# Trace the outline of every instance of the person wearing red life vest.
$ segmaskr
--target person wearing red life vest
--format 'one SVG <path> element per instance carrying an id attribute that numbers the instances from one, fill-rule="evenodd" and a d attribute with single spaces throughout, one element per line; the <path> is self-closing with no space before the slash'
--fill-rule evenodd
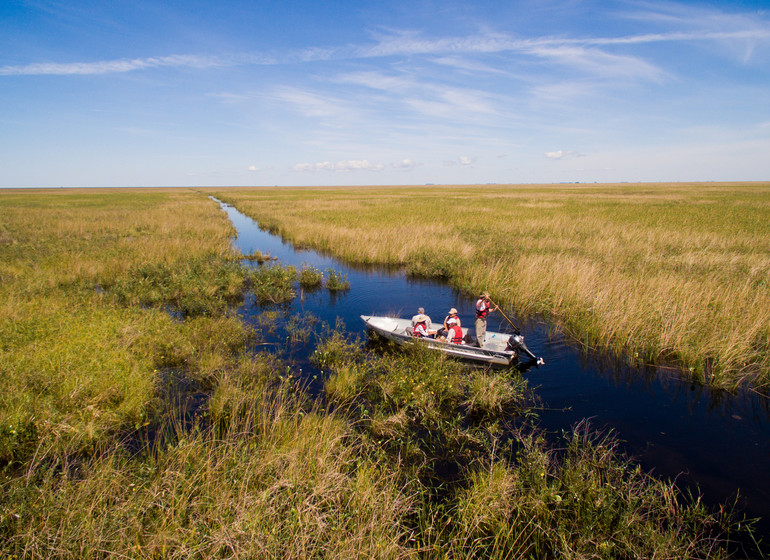
<path id="1" fill-rule="evenodd" d="M 475 305 L 476 313 L 475 325 L 476 337 L 476 344 L 478 347 L 482 347 L 485 339 L 487 323 L 487 318 L 490 313 L 498 309 L 496 305 L 493 308 L 488 292 L 483 292 L 480 296 Z"/>
<path id="2" fill-rule="evenodd" d="M 418 319 L 425 321 L 427 330 L 428 328 L 429 330 L 432 324 L 431 319 L 428 315 L 426 315 L 423 307 L 419 307 L 416 315 L 412 317 L 411 322 L 412 327 L 415 327 L 419 321 Z"/>
<path id="3" fill-rule="evenodd" d="M 452 343 L 457 344 L 461 344 L 463 340 L 463 336 L 461 327 L 456 323 L 452 323 L 447 331 L 447 336 L 446 341 Z"/>
<path id="4" fill-rule="evenodd" d="M 421 313 L 414 317 L 415 325 L 413 331 L 413 335 L 416 337 L 420 337 L 435 338 L 437 331 L 428 329 L 428 317 Z"/>
<path id="5" fill-rule="evenodd" d="M 447 317 L 444 319 L 443 326 L 445 330 L 449 330 L 449 329 L 454 322 L 459 326 L 461 326 L 460 320 L 458 316 L 457 317 L 457 312 L 456 308 L 451 308 L 448 313 Z"/>

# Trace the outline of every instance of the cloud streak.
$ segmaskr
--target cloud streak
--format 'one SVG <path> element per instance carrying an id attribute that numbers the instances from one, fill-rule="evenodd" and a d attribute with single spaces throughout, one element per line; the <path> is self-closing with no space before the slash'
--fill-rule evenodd
<path id="1" fill-rule="evenodd" d="M 770 28 L 751 22 L 744 22 L 746 27 L 739 29 L 642 34 L 618 37 L 596 37 L 578 38 L 544 37 L 532 39 L 518 38 L 498 33 L 433 39 L 423 38 L 414 32 L 397 32 L 376 36 L 376 43 L 371 45 L 324 48 L 311 47 L 292 51 L 276 56 L 259 53 L 238 54 L 226 57 L 184 54 L 142 58 L 66 63 L 46 62 L 21 65 L 8 65 L 0 67 L 0 76 L 39 75 L 92 75 L 138 71 L 159 68 L 187 67 L 200 69 L 244 65 L 268 65 L 333 60 L 425 55 L 440 57 L 437 62 L 459 66 L 456 56 L 489 53 L 519 53 L 558 60 L 567 59 L 580 59 L 585 67 L 599 68 L 607 60 L 615 68 L 630 62 L 641 70 L 641 75 L 655 75 L 654 69 L 642 61 L 633 62 L 632 57 L 612 55 L 591 47 L 668 42 L 719 41 L 743 41 L 752 46 L 759 42 L 770 42 Z M 466 70 L 475 69 L 490 73 L 496 69 L 463 61 Z"/>
<path id="2" fill-rule="evenodd" d="M 170 56 L 90 62 L 56 63 L 36 63 L 19 66 L 6 66 L 0 67 L 0 75 L 88 75 L 118 73 L 166 67 L 180 67 L 205 68 L 231 66 L 239 63 L 235 61 L 226 61 L 215 57 L 191 55 L 170 55 Z"/>

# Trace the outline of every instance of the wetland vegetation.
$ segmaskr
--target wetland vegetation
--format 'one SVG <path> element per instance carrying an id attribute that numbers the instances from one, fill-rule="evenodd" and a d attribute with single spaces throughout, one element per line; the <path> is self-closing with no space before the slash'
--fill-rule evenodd
<path id="1" fill-rule="evenodd" d="M 263 306 L 266 326 L 275 310 L 302 288 L 346 289 L 346 278 L 335 271 L 301 270 L 268 261 L 246 268 L 231 246 L 232 226 L 207 193 L 184 189 L 0 191 L 0 372 L 6 387 L 0 400 L 0 554 L 9 558 L 557 558 L 723 558 L 750 554 L 736 544 L 750 541 L 751 527 L 728 507 L 708 508 L 695 496 L 683 495 L 671 481 L 656 480 L 619 454 L 613 436 L 594 434 L 586 423 L 564 434 L 561 447 L 549 446 L 530 421 L 535 413 L 536 396 L 514 371 L 475 369 L 417 350 L 408 354 L 384 344 L 376 348 L 320 324 L 313 362 L 322 373 L 324 388 L 317 396 L 305 391 L 299 373 L 273 352 L 261 350 L 258 330 L 247 327 L 233 311 L 249 290 Z M 426 254 L 411 263 L 412 270 L 454 278 L 453 267 Z M 191 416 L 181 402 L 185 392 L 204 395 Z"/>
<path id="2" fill-rule="evenodd" d="M 546 317 L 586 347 L 614 354 L 632 363 L 677 366 L 685 375 L 722 389 L 748 385 L 768 389 L 770 378 L 770 183 L 706 184 L 538 185 L 504 185 L 336 188 L 216 189 L 217 198 L 232 204 L 270 230 L 300 246 L 308 246 L 357 263 L 379 263 L 404 266 L 411 275 L 441 278 L 471 295 L 487 289 L 495 301 L 513 306 L 521 315 Z"/>

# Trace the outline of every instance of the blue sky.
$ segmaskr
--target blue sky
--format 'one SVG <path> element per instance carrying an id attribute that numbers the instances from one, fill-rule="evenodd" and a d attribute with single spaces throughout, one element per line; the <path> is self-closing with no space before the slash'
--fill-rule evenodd
<path id="1" fill-rule="evenodd" d="M 697 2 L 541 0 L 411 1 L 203 1 L 3 0 L 0 4 L 0 186 L 377 185 L 384 184 L 770 180 L 770 0 Z"/>

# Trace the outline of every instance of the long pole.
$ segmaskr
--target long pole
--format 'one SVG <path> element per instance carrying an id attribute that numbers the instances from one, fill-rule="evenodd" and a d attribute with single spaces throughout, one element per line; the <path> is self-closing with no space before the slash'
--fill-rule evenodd
<path id="1" fill-rule="evenodd" d="M 497 304 L 489 298 L 489 301 L 499 310 L 502 315 L 511 325 L 514 329 L 516 333 L 516 334 L 520 334 L 520 330 L 502 310 L 498 304 Z"/>

